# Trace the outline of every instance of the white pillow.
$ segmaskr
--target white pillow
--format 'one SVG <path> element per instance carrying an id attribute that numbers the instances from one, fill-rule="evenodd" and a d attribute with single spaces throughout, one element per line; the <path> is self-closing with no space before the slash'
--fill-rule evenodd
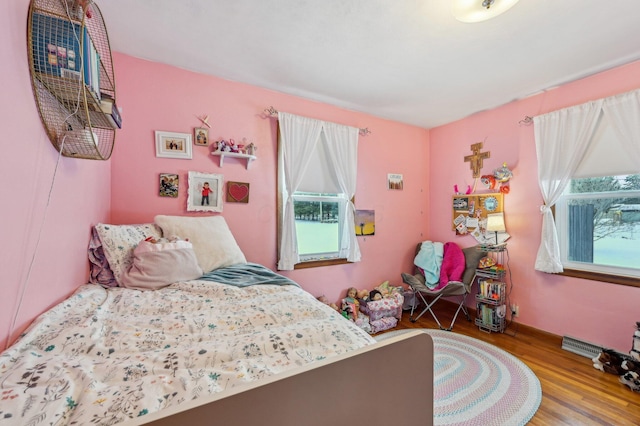
<path id="1" fill-rule="evenodd" d="M 157 239 L 162 238 L 162 232 L 160 228 L 153 223 L 132 225 L 115 225 L 98 223 L 95 227 L 103 247 L 104 254 L 114 275 L 115 280 L 122 286 L 122 274 L 129 269 L 133 261 L 133 249 L 137 246 L 139 242 L 149 237 L 153 237 Z"/>
<path id="2" fill-rule="evenodd" d="M 223 216 L 195 217 L 157 215 L 154 222 L 161 228 L 166 238 L 178 237 L 189 240 L 192 244 L 200 266 L 205 273 L 221 267 L 247 262 L 245 257 L 232 234 Z"/>
<path id="3" fill-rule="evenodd" d="M 199 278 L 202 274 L 202 270 L 198 264 L 191 242 L 180 240 L 168 242 L 154 242 L 143 239 L 133 251 L 133 263 L 128 271 L 122 275 L 122 287 L 143 290 L 155 290 L 176 282 Z"/>

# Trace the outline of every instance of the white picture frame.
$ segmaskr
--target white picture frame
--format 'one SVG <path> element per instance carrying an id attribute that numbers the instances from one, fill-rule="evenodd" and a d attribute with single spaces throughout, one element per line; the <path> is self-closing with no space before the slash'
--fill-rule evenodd
<path id="1" fill-rule="evenodd" d="M 192 135 L 189 133 L 180 133 L 160 131 L 155 131 L 156 157 L 163 158 L 188 159 L 192 159 Z"/>
<path id="2" fill-rule="evenodd" d="M 223 208 L 222 203 L 223 195 L 222 191 L 223 175 L 219 174 L 213 174 L 190 171 L 188 173 L 188 184 L 187 211 L 195 211 L 222 212 Z M 205 196 L 204 190 L 207 185 L 209 190 Z"/>

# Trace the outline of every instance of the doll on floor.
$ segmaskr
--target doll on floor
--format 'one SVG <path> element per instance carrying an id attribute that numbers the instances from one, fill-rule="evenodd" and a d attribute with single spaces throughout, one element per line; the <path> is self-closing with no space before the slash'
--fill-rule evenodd
<path id="1" fill-rule="evenodd" d="M 359 306 L 359 302 L 357 298 L 357 294 L 358 292 L 356 288 L 350 287 L 347 291 L 347 296 L 342 300 L 342 304 L 341 309 L 344 316 L 354 321 L 358 319 Z"/>
<path id="2" fill-rule="evenodd" d="M 369 301 L 374 301 L 381 300 L 383 297 L 380 291 L 373 289 L 369 294 Z"/>

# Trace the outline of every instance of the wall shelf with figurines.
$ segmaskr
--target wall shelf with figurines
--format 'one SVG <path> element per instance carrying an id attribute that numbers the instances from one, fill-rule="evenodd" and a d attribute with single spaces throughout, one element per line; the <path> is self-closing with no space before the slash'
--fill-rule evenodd
<path id="1" fill-rule="evenodd" d="M 257 159 L 256 153 L 257 148 L 253 142 L 246 144 L 246 138 L 243 138 L 241 143 L 237 145 L 233 139 L 226 140 L 222 140 L 214 142 L 214 150 L 211 155 L 219 157 L 219 166 L 222 168 L 224 164 L 224 159 L 225 157 L 246 159 L 246 168 L 248 169 L 251 162 Z"/>

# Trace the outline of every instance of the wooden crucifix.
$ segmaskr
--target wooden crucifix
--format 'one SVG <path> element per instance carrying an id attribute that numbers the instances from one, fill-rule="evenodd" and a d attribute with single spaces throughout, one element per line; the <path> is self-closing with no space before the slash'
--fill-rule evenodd
<path id="1" fill-rule="evenodd" d="M 463 157 L 465 162 L 470 162 L 470 167 L 472 171 L 472 177 L 476 178 L 480 177 L 481 170 L 483 166 L 483 159 L 487 159 L 490 158 L 490 152 L 480 152 L 483 146 L 483 142 L 477 142 L 479 143 L 472 144 L 470 148 L 474 154 Z"/>

